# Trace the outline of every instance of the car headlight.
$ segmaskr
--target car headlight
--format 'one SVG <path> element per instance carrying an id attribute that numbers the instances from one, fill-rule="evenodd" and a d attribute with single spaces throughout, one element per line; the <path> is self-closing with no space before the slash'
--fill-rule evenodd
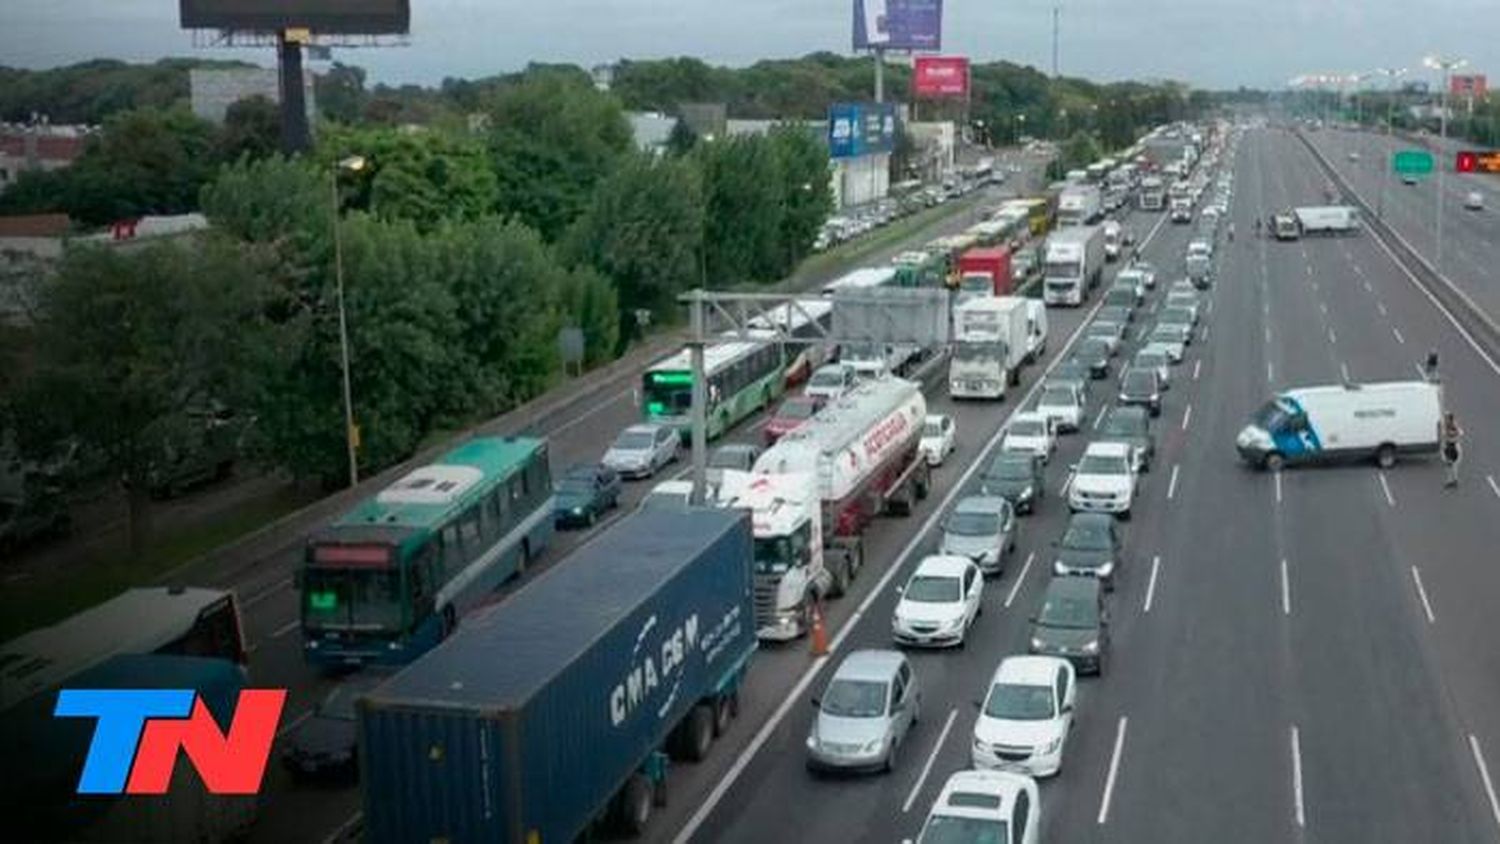
<path id="1" fill-rule="evenodd" d="M 945 621 L 940 624 L 941 629 L 948 630 L 955 630 L 961 628 L 964 622 L 964 616 L 958 616 L 956 617 Z"/>
<path id="2" fill-rule="evenodd" d="M 806 740 L 805 744 L 808 750 L 816 750 L 818 746 L 818 742 L 815 734 L 809 734 Z"/>
<path id="3" fill-rule="evenodd" d="M 1083 645 L 1081 649 L 1084 653 L 1091 654 L 1097 653 L 1099 649 L 1099 644 L 1098 640 L 1093 640 Z"/>
<path id="4" fill-rule="evenodd" d="M 1026 486 L 1021 492 L 1019 496 L 1022 499 L 1029 499 L 1033 497 L 1034 493 L 1034 488 L 1031 486 Z"/>
<path id="5" fill-rule="evenodd" d="M 1030 648 L 1033 650 L 1042 650 L 1045 646 L 1045 642 L 1039 638 L 1033 636 L 1030 640 Z"/>
<path id="6" fill-rule="evenodd" d="M 1111 576 L 1114 568 L 1114 561 L 1110 560 L 1099 567 L 1098 572 L 1101 577 L 1107 577 Z"/>
<path id="7" fill-rule="evenodd" d="M 1040 751 L 1041 755 L 1049 755 L 1058 751 L 1062 742 L 1062 737 L 1060 736 L 1043 746 Z"/>
<path id="8" fill-rule="evenodd" d="M 876 753 L 885 745 L 885 738 L 881 737 L 873 740 L 862 746 L 861 750 L 865 753 Z"/>
<path id="9" fill-rule="evenodd" d="M 972 746 L 973 750 L 977 751 L 986 752 L 989 750 L 989 745 L 985 742 L 977 738 L 973 740 Z"/>

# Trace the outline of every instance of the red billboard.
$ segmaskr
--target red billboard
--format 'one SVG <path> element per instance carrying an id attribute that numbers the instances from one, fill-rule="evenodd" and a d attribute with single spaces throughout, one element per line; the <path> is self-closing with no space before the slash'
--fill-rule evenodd
<path id="1" fill-rule="evenodd" d="M 967 97 L 969 92 L 969 61 L 966 57 L 920 56 L 914 59 L 913 92 L 918 97 Z"/>
<path id="2" fill-rule="evenodd" d="M 1466 75 L 1454 75 L 1450 77 L 1450 94 L 1454 96 L 1481 98 L 1486 97 L 1487 87 L 1487 77 L 1483 74 L 1470 74 Z"/>

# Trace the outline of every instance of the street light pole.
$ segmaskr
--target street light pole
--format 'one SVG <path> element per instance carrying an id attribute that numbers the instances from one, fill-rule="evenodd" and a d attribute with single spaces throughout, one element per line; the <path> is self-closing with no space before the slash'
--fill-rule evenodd
<path id="1" fill-rule="evenodd" d="M 1444 161 L 1447 155 L 1446 144 L 1447 109 L 1449 80 L 1451 71 L 1463 67 L 1467 61 L 1462 59 L 1447 59 L 1439 57 L 1428 57 L 1425 61 L 1428 67 L 1441 70 L 1442 74 L 1440 97 L 1440 133 L 1439 152 L 1437 164 L 1437 195 L 1435 201 L 1435 210 L 1436 260 L 1438 272 L 1441 273 L 1443 265 L 1443 239 Z"/>
<path id="2" fill-rule="evenodd" d="M 342 374 L 342 387 L 345 423 L 345 434 L 350 488 L 358 484 L 357 441 L 358 436 L 353 417 L 350 359 L 345 300 L 340 223 L 340 197 L 338 187 L 338 176 L 341 171 L 357 172 L 365 167 L 366 160 L 359 156 L 351 156 L 338 162 L 331 172 L 330 179 L 332 198 L 331 212 L 335 257 L 336 290 Z"/>

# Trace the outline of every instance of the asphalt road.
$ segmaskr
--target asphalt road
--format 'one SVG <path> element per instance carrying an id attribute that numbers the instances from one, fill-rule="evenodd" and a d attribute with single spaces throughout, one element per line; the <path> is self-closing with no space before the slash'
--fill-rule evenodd
<path id="1" fill-rule="evenodd" d="M 1437 174 L 1423 177 L 1416 185 L 1404 185 L 1391 170 L 1391 159 L 1396 150 L 1418 148 L 1417 144 L 1403 138 L 1368 132 L 1336 129 L 1311 132 L 1307 135 L 1359 194 L 1427 260 L 1437 265 Z M 1464 145 L 1449 140 L 1445 153 L 1434 152 L 1435 164 L 1444 169 L 1442 218 L 1443 240 L 1441 271 L 1474 299 L 1494 319 L 1500 319 L 1500 280 L 1495 271 L 1500 265 L 1500 175 L 1453 173 L 1454 153 Z M 1322 181 L 1316 181 L 1293 193 L 1297 204 L 1321 203 Z M 1478 191 L 1484 199 L 1484 210 L 1473 210 L 1462 207 L 1467 193 Z M 1350 160 L 1350 153 L 1357 154 L 1358 160 Z"/>
<path id="2" fill-rule="evenodd" d="M 282 735 L 294 730 L 338 680 L 308 667 L 302 659 L 297 597 L 290 578 L 298 559 L 295 551 L 267 560 L 248 573 L 219 585 L 232 586 L 242 598 L 246 638 L 252 643 L 251 676 L 255 685 L 288 688 L 289 694 Z M 252 841 L 319 841 L 357 828 L 358 790 L 350 785 L 307 783 L 294 780 L 273 760 L 261 802 L 262 810 L 250 837 Z M 538 433 L 549 438 L 555 476 L 574 462 L 595 462 L 618 431 L 640 419 L 634 390 L 641 374 L 637 370 L 564 412 L 540 421 Z M 627 483 L 620 509 L 590 531 L 559 532 L 547 553 L 530 569 L 533 575 L 563 557 L 569 551 L 632 509 L 655 481 Z M 876 265 L 889 260 L 894 254 L 937 236 L 962 230 L 980 218 L 980 210 L 963 211 L 937 225 L 861 258 L 860 265 Z M 761 417 L 744 422 L 727 440 L 758 440 Z M 990 209 L 1013 190 L 1009 183 L 989 189 L 979 208 Z M 656 479 L 687 473 L 686 455 Z M 520 586 L 520 580 L 509 585 L 507 592 Z"/>
<path id="3" fill-rule="evenodd" d="M 1043 838 L 1052 841 L 1500 841 L 1494 778 L 1500 774 L 1500 660 L 1487 619 L 1500 596 L 1500 486 L 1496 486 L 1500 371 L 1470 347 L 1370 236 L 1281 243 L 1249 237 L 1257 209 L 1305 203 L 1322 182 L 1311 155 L 1288 133 L 1252 130 L 1238 145 L 1233 213 L 1240 240 L 1220 244 L 1219 273 L 1202 333 L 1177 371 L 1157 428 L 1158 464 L 1142 482 L 1137 515 L 1127 527 L 1128 564 L 1111 603 L 1114 653 L 1108 676 L 1081 684 L 1078 720 L 1060 776 L 1042 787 Z M 765 654 L 755 672 L 782 678 L 768 701 L 761 695 L 709 761 L 674 774 L 674 805 L 653 838 L 701 841 L 892 841 L 913 835 L 949 773 L 967 766 L 975 700 L 1001 657 L 1021 652 L 1066 511 L 1056 496 L 1089 433 L 1071 435 L 1049 469 L 1050 501 L 1025 521 L 1016 566 L 985 588 L 985 612 L 963 651 L 912 654 L 924 690 L 923 719 L 888 777 L 820 779 L 806 773 L 802 746 L 828 663 L 857 647 L 888 647 L 893 588 L 934 543 L 935 514 L 974 479 L 952 480 L 981 458 L 1012 401 L 997 408 L 957 407 L 962 448 L 943 473 L 945 487 L 913 523 L 875 528 L 876 554 L 895 557 L 892 578 L 860 584 L 861 614 L 850 618 L 848 598 L 834 611 L 835 651 L 828 661 L 799 660 L 784 650 Z M 1233 436 L 1271 390 L 1342 379 L 1407 379 L 1431 346 L 1441 350 L 1447 403 L 1468 425 L 1464 484 L 1445 492 L 1436 460 L 1410 460 L 1383 473 L 1368 465 L 1290 470 L 1278 476 L 1246 469 L 1233 454 Z M 1145 250 L 1159 265 L 1178 266 L 1189 228 L 1168 225 Z M 1054 355 L 1077 316 L 1054 329 Z"/>

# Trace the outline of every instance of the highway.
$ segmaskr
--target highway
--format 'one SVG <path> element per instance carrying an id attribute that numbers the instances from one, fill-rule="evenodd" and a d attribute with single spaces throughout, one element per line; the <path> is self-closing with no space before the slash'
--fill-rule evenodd
<path id="1" fill-rule="evenodd" d="M 1430 262 L 1437 264 L 1437 180 L 1435 172 L 1413 185 L 1405 185 L 1391 170 L 1392 155 L 1399 150 L 1423 148 L 1408 139 L 1369 132 L 1334 129 L 1311 132 L 1307 135 L 1352 186 L 1407 242 Z M 1495 267 L 1500 266 L 1500 175 L 1453 173 L 1454 152 L 1467 146 L 1450 138 L 1444 152 L 1434 151 L 1435 164 L 1447 170 L 1444 176 L 1442 271 L 1495 319 L 1500 320 L 1500 285 L 1496 281 Z M 1312 183 L 1299 193 L 1298 204 L 1319 202 L 1320 183 Z M 1473 210 L 1462 207 L 1466 195 L 1476 190 L 1484 199 L 1484 210 Z M 1438 138 L 1425 138 L 1435 149 Z M 1358 152 L 1358 160 L 1350 160 L 1349 154 Z"/>
<path id="2" fill-rule="evenodd" d="M 246 639 L 252 644 L 251 679 L 257 686 L 286 687 L 290 691 L 281 735 L 292 732 L 339 679 L 314 670 L 303 662 L 299 623 L 298 594 L 290 579 L 299 558 L 295 541 L 247 570 L 219 571 L 211 569 L 186 576 L 198 583 L 234 588 L 242 600 Z M 268 771 L 260 816 L 251 834 L 251 841 L 317 841 L 357 831 L 358 790 L 350 785 L 297 782 L 274 760 Z M 642 370 L 636 367 L 584 398 L 538 420 L 531 432 L 549 438 L 554 478 L 575 462 L 596 462 L 619 430 L 640 419 L 635 390 Z M 977 206 L 954 213 L 860 259 L 858 265 L 876 265 L 886 262 L 896 253 L 941 235 L 961 231 L 1015 190 L 1009 183 L 986 189 Z M 655 482 L 627 482 L 620 508 L 590 531 L 558 532 L 550 550 L 531 567 L 529 576 L 512 582 L 502 594 L 508 593 L 634 508 L 639 499 Z M 762 416 L 748 421 L 725 440 L 758 441 Z M 688 462 L 685 457 L 656 479 L 686 475 Z M 1039 165 L 1036 160 L 1023 160 L 1027 172 L 1011 179 L 1024 182 Z M 854 268 L 842 265 L 837 272 Z"/>
<path id="3" fill-rule="evenodd" d="M 1113 653 L 1107 676 L 1082 682 L 1077 724 L 1059 777 L 1042 785 L 1044 841 L 1500 841 L 1500 807 L 1493 790 L 1500 771 L 1500 663 L 1488 617 L 1500 596 L 1500 490 L 1495 419 L 1500 412 L 1500 372 L 1464 340 L 1371 236 L 1281 243 L 1249 237 L 1257 209 L 1308 202 L 1323 180 L 1310 153 L 1291 134 L 1251 130 L 1238 146 L 1233 214 L 1240 240 L 1220 244 L 1219 273 L 1202 333 L 1177 371 L 1157 427 L 1158 465 L 1142 482 L 1137 516 L 1126 526 L 1128 555 L 1119 589 L 1111 598 Z M 945 777 L 967 765 L 975 701 L 1002 656 L 1022 652 L 1066 511 L 1057 496 L 1089 433 L 1072 434 L 1048 470 L 1049 496 L 1038 515 L 1025 518 L 1016 565 L 984 591 L 986 611 L 962 651 L 912 654 L 924 694 L 921 721 L 890 776 L 821 779 L 805 771 L 803 743 L 828 666 L 856 647 L 889 647 L 893 588 L 933 546 L 939 511 L 975 483 L 972 470 L 995 445 L 997 427 L 1018 404 L 951 406 L 937 398 L 934 408 L 955 413 L 963 439 L 935 497 L 909 522 L 875 528 L 872 552 L 894 562 L 878 584 L 867 569 L 855 595 L 834 607 L 834 654 L 818 661 L 786 647 L 763 654 L 752 675 L 755 697 L 710 760 L 674 773 L 672 806 L 653 828 L 655 841 L 891 841 L 914 836 Z M 1237 462 L 1233 436 L 1273 389 L 1342 379 L 1410 379 L 1428 348 L 1440 349 L 1447 403 L 1468 426 L 1463 485 L 1444 491 L 1436 460 L 1405 460 L 1384 473 L 1367 464 L 1258 473 Z M 1167 225 L 1144 249 L 1160 267 L 1178 268 L 1190 227 Z M 1054 356 L 1081 314 L 1055 311 Z"/>

